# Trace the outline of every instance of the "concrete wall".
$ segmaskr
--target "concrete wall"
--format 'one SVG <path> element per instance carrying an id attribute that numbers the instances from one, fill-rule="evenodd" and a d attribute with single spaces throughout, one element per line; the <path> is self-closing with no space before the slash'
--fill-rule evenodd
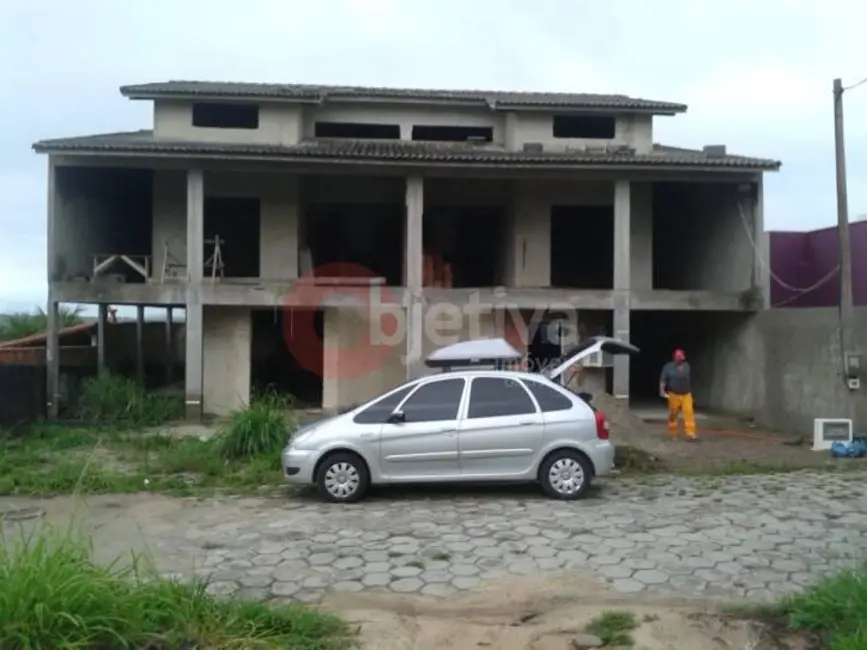
<path id="1" fill-rule="evenodd" d="M 553 138 L 553 113 L 533 112 L 515 112 L 506 114 L 505 129 L 505 146 L 512 150 L 521 150 L 526 143 L 541 143 L 546 151 L 563 151 L 572 147 L 599 147 L 609 145 L 625 145 L 635 148 L 637 153 L 649 153 L 652 149 L 652 117 L 640 115 L 622 115 L 617 117 L 615 136 L 612 140 L 600 139 L 575 139 Z"/>
<path id="2" fill-rule="evenodd" d="M 90 277 L 93 269 L 93 255 L 126 253 L 144 256 L 150 253 L 149 243 L 140 237 L 150 226 L 150 194 L 151 175 L 149 171 L 111 168 L 60 167 L 56 168 L 54 209 L 55 213 L 55 226 L 49 248 L 52 254 L 49 263 L 50 280 L 70 279 L 83 276 Z M 112 272 L 129 271 L 119 267 Z"/>
<path id="3" fill-rule="evenodd" d="M 206 173 L 205 178 L 205 196 L 260 198 L 260 277 L 269 280 L 284 280 L 298 277 L 299 188 L 297 175 L 282 174 Z M 165 242 L 169 242 L 169 255 L 182 264 L 186 259 L 186 211 L 187 195 L 186 174 L 181 171 L 160 171 L 155 172 L 153 187 L 153 228 L 152 235 L 153 257 L 153 277 L 161 278 Z"/>
<path id="4" fill-rule="evenodd" d="M 848 390 L 843 383 L 838 326 L 838 314 L 836 308 L 805 308 L 796 310 L 768 310 L 756 315 L 765 345 L 765 400 L 762 417 L 767 423 L 777 428 L 811 434 L 813 418 L 832 417 L 848 417 Z M 867 354 L 867 308 L 856 307 L 855 350 Z M 854 397 L 856 404 L 856 427 L 862 431 L 867 430 L 867 394 L 863 387 Z"/>
<path id="5" fill-rule="evenodd" d="M 305 138 L 313 138 L 317 121 L 399 125 L 401 140 L 412 140 L 412 126 L 463 126 L 492 128 L 493 144 L 520 151 L 525 143 L 542 143 L 546 151 L 562 151 L 569 147 L 625 145 L 635 148 L 639 154 L 652 151 L 652 117 L 643 115 L 617 115 L 615 136 L 612 140 L 598 139 L 565 139 L 553 137 L 553 112 L 497 112 L 476 107 L 412 106 L 382 103 L 374 106 L 348 103 L 328 104 L 320 107 L 273 103 L 260 103 L 259 129 L 222 129 L 193 127 L 192 122 L 192 102 L 184 100 L 159 100 L 154 102 L 154 132 L 159 137 L 215 142 L 293 145 Z"/>
<path id="6" fill-rule="evenodd" d="M 739 197 L 738 184 L 710 183 L 666 183 L 654 187 L 652 236 L 654 243 L 654 284 L 656 289 L 685 290 L 741 291 L 749 290 L 753 283 L 755 263 L 752 237 L 755 226 L 751 200 Z M 739 201 L 744 213 L 740 214 Z"/>
<path id="7" fill-rule="evenodd" d="M 313 138 L 315 122 L 339 122 L 396 125 L 400 126 L 400 136 L 402 140 L 412 140 L 412 126 L 457 126 L 493 128 L 493 144 L 503 145 L 505 138 L 504 124 L 505 119 L 503 114 L 480 108 L 462 108 L 435 106 L 412 107 L 398 105 L 380 104 L 372 106 L 345 104 L 330 104 L 318 109 L 308 109 L 304 122 L 304 137 Z"/>
<path id="8" fill-rule="evenodd" d="M 210 142 L 263 144 L 268 145 L 296 145 L 302 138 L 304 120 L 302 106 L 288 104 L 260 104 L 259 129 L 231 129 L 194 127 L 192 123 L 192 102 L 181 100 L 159 100 L 154 102 L 154 133 L 158 137 Z"/>
<path id="9" fill-rule="evenodd" d="M 806 232 L 770 232 L 770 264 L 775 274 L 781 281 L 771 281 L 771 304 L 789 307 L 832 307 L 839 304 L 840 290 L 839 274 L 832 274 L 839 264 L 839 243 L 836 227 Z M 852 255 L 853 300 L 855 305 L 867 307 L 867 219 L 850 223 L 850 240 Z"/>
<path id="10" fill-rule="evenodd" d="M 217 415 L 225 415 L 249 403 L 250 391 L 252 324 L 250 310 L 246 308 L 204 307 L 203 313 L 203 412 Z"/>
<path id="11" fill-rule="evenodd" d="M 382 353 L 374 353 L 361 359 L 354 345 L 371 329 L 367 314 L 353 309 L 326 309 L 324 320 L 324 359 L 323 408 L 334 409 L 362 402 L 406 381 L 406 338 L 400 334 L 382 341 L 387 344 Z M 424 317 L 428 320 L 423 333 L 421 354 L 423 359 L 439 347 L 471 338 L 500 336 L 504 333 L 502 319 L 498 320 L 489 312 L 472 314 L 464 313 L 460 319 L 452 319 L 434 310 L 427 310 Z M 422 374 L 436 372 L 424 367 Z"/>

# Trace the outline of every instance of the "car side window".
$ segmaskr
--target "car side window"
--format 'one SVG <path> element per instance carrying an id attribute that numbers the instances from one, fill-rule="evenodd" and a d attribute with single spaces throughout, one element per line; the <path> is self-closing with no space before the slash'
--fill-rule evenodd
<path id="1" fill-rule="evenodd" d="M 543 412 L 548 412 L 572 409 L 573 405 L 572 401 L 566 396 L 554 389 L 539 382 L 525 379 L 524 383 L 533 395 Z"/>
<path id="2" fill-rule="evenodd" d="M 509 378 L 487 378 L 483 377 L 473 379 L 471 387 L 468 416 L 470 419 L 515 415 L 534 414 L 537 410 L 525 388 L 516 380 Z"/>
<path id="3" fill-rule="evenodd" d="M 426 383 L 418 388 L 401 407 L 407 423 L 416 422 L 446 421 L 457 419 L 458 412 L 465 385 L 465 380 L 461 378 L 455 378 Z"/>
<path id="4" fill-rule="evenodd" d="M 403 400 L 415 386 L 414 384 L 402 388 L 381 399 L 360 412 L 354 417 L 353 422 L 360 424 L 372 424 L 385 423 L 388 418 Z"/>

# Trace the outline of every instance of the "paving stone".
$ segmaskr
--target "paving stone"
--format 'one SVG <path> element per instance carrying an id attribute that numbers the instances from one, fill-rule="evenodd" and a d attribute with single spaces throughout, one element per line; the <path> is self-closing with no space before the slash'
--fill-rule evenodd
<path id="1" fill-rule="evenodd" d="M 297 583 L 293 582 L 274 582 L 270 588 L 270 592 L 274 595 L 280 597 L 286 597 L 293 596 L 302 590 L 301 586 Z"/>
<path id="2" fill-rule="evenodd" d="M 469 564 L 456 564 L 450 567 L 450 572 L 456 576 L 473 576 L 479 574 L 479 569 L 477 566 Z"/>
<path id="3" fill-rule="evenodd" d="M 386 586 L 395 578 L 389 573 L 369 573 L 364 575 L 361 581 L 364 586 L 369 587 Z"/>
<path id="4" fill-rule="evenodd" d="M 415 566 L 402 566 L 391 569 L 391 574 L 397 578 L 405 578 L 414 577 L 422 573 L 422 568 Z"/>
<path id="5" fill-rule="evenodd" d="M 478 577 L 470 576 L 463 576 L 459 577 L 455 577 L 450 583 L 457 589 L 462 590 L 470 590 L 476 588 L 481 582 Z"/>
<path id="6" fill-rule="evenodd" d="M 633 575 L 633 580 L 646 584 L 660 584 L 665 582 L 668 580 L 668 576 L 660 570 L 638 570 Z"/>
<path id="7" fill-rule="evenodd" d="M 577 569 L 593 571 L 617 591 L 759 597 L 789 593 L 813 583 L 827 572 L 854 566 L 867 544 L 867 499 L 836 500 L 835 492 L 850 494 L 867 479 L 867 471 L 837 476 L 807 472 L 792 475 L 721 477 L 711 480 L 671 476 L 643 482 L 620 478 L 607 481 L 596 498 L 576 505 L 501 495 L 486 497 L 455 495 L 447 500 L 403 499 L 370 500 L 343 511 L 336 525 L 332 506 L 305 500 L 284 500 L 278 505 L 263 499 L 205 499 L 188 508 L 182 521 L 170 521 L 128 508 L 129 529 L 142 532 L 161 571 L 171 570 L 179 578 L 210 577 L 217 592 L 242 589 L 252 596 L 268 592 L 278 599 L 317 602 L 327 590 L 391 589 L 402 593 L 449 594 L 511 575 L 534 576 Z M 93 543 L 101 544 L 98 527 Z M 105 539 L 114 549 L 118 540 Z"/>
<path id="8" fill-rule="evenodd" d="M 419 591 L 425 584 L 417 578 L 407 577 L 409 578 L 404 578 L 398 579 L 390 583 L 390 587 L 393 591 L 401 593 L 410 593 Z"/>
<path id="9" fill-rule="evenodd" d="M 449 584 L 445 583 L 433 583 L 431 584 L 427 584 L 421 588 L 420 593 L 423 595 L 437 597 L 447 597 L 456 594 L 458 590 Z"/>

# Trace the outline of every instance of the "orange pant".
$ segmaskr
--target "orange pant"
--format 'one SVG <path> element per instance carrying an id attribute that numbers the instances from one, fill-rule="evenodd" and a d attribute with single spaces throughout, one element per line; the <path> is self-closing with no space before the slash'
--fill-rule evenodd
<path id="1" fill-rule="evenodd" d="M 676 436 L 678 432 L 678 416 L 682 411 L 685 431 L 687 438 L 692 438 L 696 436 L 696 430 L 694 412 L 693 397 L 691 393 L 681 394 L 667 393 L 668 409 L 668 429 L 670 434 Z"/>

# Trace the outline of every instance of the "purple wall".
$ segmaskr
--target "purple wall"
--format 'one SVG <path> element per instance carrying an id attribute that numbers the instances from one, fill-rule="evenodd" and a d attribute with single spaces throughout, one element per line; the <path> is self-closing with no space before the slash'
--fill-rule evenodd
<path id="1" fill-rule="evenodd" d="M 832 273 L 838 264 L 838 241 L 836 227 L 808 232 L 770 232 L 770 265 L 775 277 L 771 279 L 771 307 L 826 307 L 839 305 L 839 273 Z M 867 306 L 867 221 L 859 221 L 850 224 L 853 264 L 853 284 L 855 306 Z"/>

